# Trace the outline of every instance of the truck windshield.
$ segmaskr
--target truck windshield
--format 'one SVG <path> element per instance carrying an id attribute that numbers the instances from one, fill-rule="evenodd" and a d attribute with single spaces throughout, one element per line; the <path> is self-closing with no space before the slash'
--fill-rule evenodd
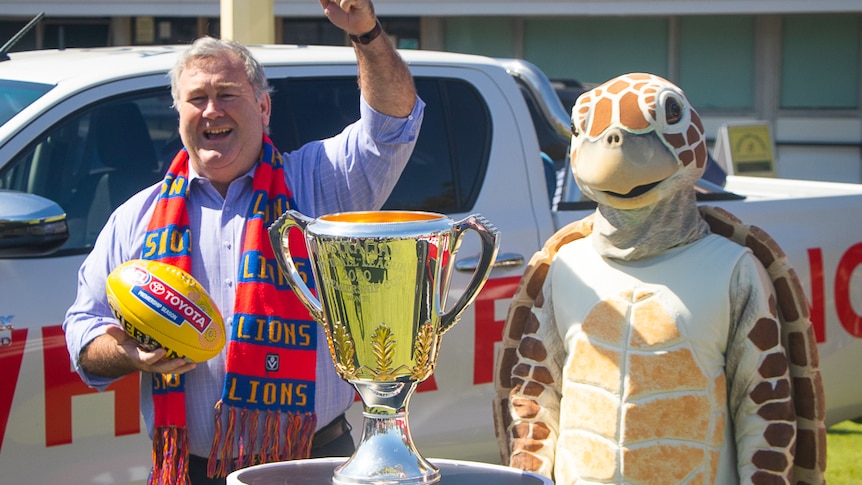
<path id="1" fill-rule="evenodd" d="M 4 124 L 15 115 L 50 90 L 53 86 L 47 84 L 43 84 L 19 81 L 4 80 L 0 80 L 0 125 Z"/>

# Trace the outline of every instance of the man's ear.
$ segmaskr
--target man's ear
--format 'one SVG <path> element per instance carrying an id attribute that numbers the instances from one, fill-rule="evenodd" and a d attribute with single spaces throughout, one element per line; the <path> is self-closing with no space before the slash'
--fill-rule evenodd
<path id="1" fill-rule="evenodd" d="M 261 119 L 263 127 L 268 127 L 270 122 L 271 110 L 271 98 L 269 93 L 264 93 L 259 103 L 260 108 L 261 112 Z"/>

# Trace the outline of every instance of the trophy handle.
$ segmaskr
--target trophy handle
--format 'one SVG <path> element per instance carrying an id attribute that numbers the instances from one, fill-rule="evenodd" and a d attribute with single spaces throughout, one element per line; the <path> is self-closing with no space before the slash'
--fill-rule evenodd
<path id="1" fill-rule="evenodd" d="M 323 312 L 321 303 L 312 293 L 297 270 L 291 255 L 288 235 L 291 228 L 298 227 L 304 234 L 307 227 L 313 220 L 294 210 L 289 210 L 283 214 L 269 227 L 268 232 L 275 257 L 279 266 L 293 289 L 297 297 L 306 307 L 314 319 L 319 322 L 323 322 Z"/>
<path id="2" fill-rule="evenodd" d="M 482 216 L 478 214 L 473 214 L 460 221 L 456 222 L 453 227 L 454 233 L 452 240 L 450 253 L 454 256 L 460 246 L 463 235 L 469 230 L 475 231 L 480 238 L 481 247 L 480 258 L 472 277 L 462 296 L 449 311 L 441 315 L 439 336 L 443 334 L 457 322 L 462 312 L 473 302 L 485 283 L 493 266 L 499 247 L 499 232 L 495 226 Z M 451 273 L 451 267 L 455 261 L 450 261 L 446 280 Z"/>

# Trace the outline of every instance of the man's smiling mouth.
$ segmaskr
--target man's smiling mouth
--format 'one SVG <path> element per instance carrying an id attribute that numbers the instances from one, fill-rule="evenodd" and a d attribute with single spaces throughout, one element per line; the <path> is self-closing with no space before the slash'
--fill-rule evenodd
<path id="1" fill-rule="evenodd" d="M 212 140 L 213 139 L 217 139 L 222 138 L 230 133 L 233 130 L 229 128 L 222 128 L 218 129 L 210 129 L 204 131 L 204 136 L 208 139 Z"/>

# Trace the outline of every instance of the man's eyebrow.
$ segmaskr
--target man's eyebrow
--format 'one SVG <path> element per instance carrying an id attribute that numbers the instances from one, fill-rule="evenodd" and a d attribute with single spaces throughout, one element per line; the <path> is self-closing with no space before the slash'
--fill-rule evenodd
<path id="1" fill-rule="evenodd" d="M 226 81 L 224 82 L 220 82 L 213 84 L 217 90 L 236 89 L 242 89 L 242 83 L 230 81 Z M 195 94 L 203 92 L 206 92 L 207 88 L 206 86 L 196 86 L 190 88 L 186 90 L 186 94 Z"/>
<path id="2" fill-rule="evenodd" d="M 216 88 L 220 89 L 235 88 L 240 88 L 244 85 L 243 84 L 239 82 L 229 81 L 223 81 L 225 82 L 220 82 L 215 84 Z"/>

